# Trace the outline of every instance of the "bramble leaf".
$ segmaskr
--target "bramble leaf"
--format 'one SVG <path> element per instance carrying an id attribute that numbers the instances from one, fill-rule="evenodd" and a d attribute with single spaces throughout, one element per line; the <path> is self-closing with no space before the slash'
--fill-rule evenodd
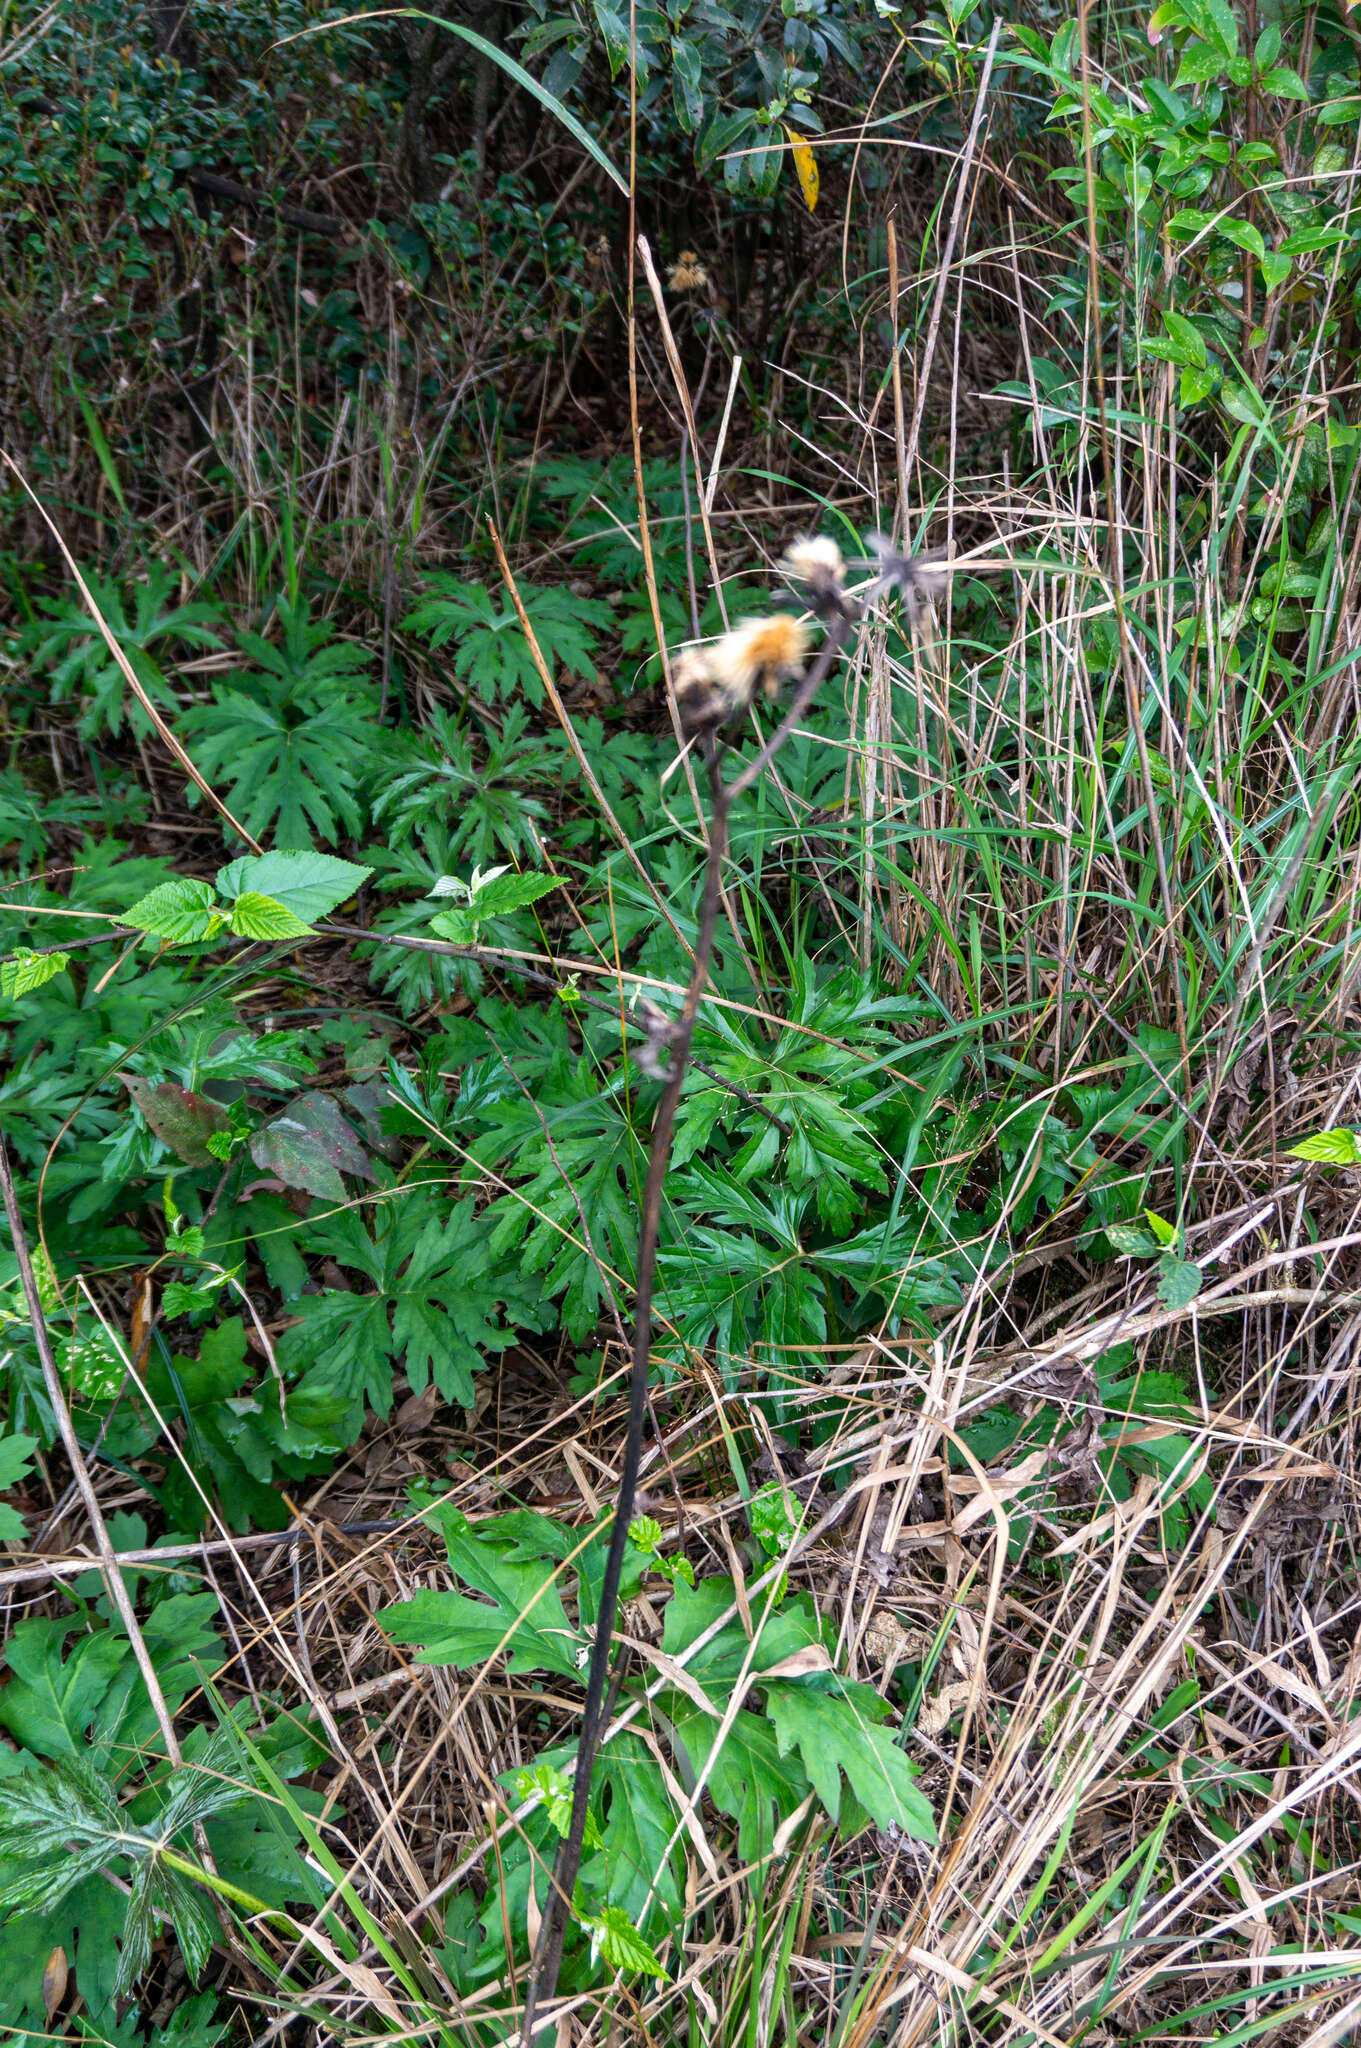
<path id="1" fill-rule="evenodd" d="M 231 930 L 237 935 L 256 940 L 279 940 L 310 935 L 312 928 L 297 917 L 292 910 L 276 899 L 257 891 L 246 891 L 237 897 L 228 910 L 227 921 Z"/>
<path id="2" fill-rule="evenodd" d="M 209 883 L 195 878 L 178 877 L 152 890 L 122 914 L 121 922 L 173 944 L 197 943 L 211 936 L 220 919 L 215 910 L 214 891 Z"/>
<path id="3" fill-rule="evenodd" d="M 41 987 L 69 965 L 70 956 L 65 950 L 43 953 L 21 950 L 0 962 L 0 998 L 7 1000 L 17 999 Z"/>
<path id="4" fill-rule="evenodd" d="M 346 1192 L 341 1173 L 372 1181 L 375 1175 L 364 1148 L 330 1096 L 310 1090 L 291 1102 L 280 1116 L 251 1136 L 249 1147 L 252 1159 L 264 1172 L 276 1175 L 284 1184 L 325 1199 L 343 1202 Z"/>
<path id="5" fill-rule="evenodd" d="M 293 913 L 305 925 L 330 914 L 360 888 L 373 872 L 372 868 L 313 851 L 276 851 L 264 855 L 241 857 L 221 869 L 215 878 L 219 893 L 230 900 L 253 894 L 267 897 Z"/>

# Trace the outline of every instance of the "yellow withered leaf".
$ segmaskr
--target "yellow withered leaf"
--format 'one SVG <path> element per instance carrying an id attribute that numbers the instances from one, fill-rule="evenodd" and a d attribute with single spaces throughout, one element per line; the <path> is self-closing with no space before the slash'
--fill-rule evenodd
<path id="1" fill-rule="evenodd" d="M 806 140 L 790 127 L 786 126 L 785 131 L 789 141 L 792 157 L 802 193 L 810 212 L 816 209 L 820 190 L 819 172 L 815 153 Z"/>

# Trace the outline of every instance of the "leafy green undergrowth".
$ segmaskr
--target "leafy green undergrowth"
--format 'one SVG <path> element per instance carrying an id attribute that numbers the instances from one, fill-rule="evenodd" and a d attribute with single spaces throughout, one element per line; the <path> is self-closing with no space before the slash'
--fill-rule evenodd
<path id="1" fill-rule="evenodd" d="M 646 1668 L 621 1679 L 614 1711 L 630 1722 L 604 1746 L 596 1765 L 566 1982 L 592 1982 L 602 1911 L 639 1941 L 631 1967 L 660 1970 L 651 1945 L 680 1947 L 684 1939 L 684 1804 L 693 1811 L 702 1794 L 735 1827 L 737 1855 L 757 1871 L 808 1798 L 851 1839 L 873 1822 L 925 1843 L 936 1839 L 933 1813 L 890 1726 L 892 1707 L 871 1688 L 837 1676 L 832 1663 L 836 1632 L 807 1595 L 770 1593 L 748 1633 L 728 1575 L 693 1581 L 686 1559 L 658 1551 L 659 1526 L 635 1523 L 621 1587 L 627 1601 L 648 1581 L 668 1581 L 656 1682 L 648 1686 Z M 442 1529 L 452 1570 L 469 1591 L 427 1591 L 382 1610 L 378 1619 L 395 1642 L 417 1646 L 418 1662 L 472 1670 L 504 1652 L 511 1675 L 581 1688 L 589 1655 L 608 1538 L 608 1517 L 584 1537 L 541 1515 L 513 1512 L 473 1524 L 456 1509 L 431 1505 L 423 1515 Z M 449 1919 L 441 1960 L 461 1993 L 505 1975 L 507 1929 L 526 1929 L 529 1892 L 544 1907 L 556 1840 L 567 1830 L 573 1745 L 549 1744 L 532 1762 L 502 1775 L 506 1791 L 530 1809 L 498 1851 L 495 1877 L 480 1904 L 465 1892 Z M 646 1733 L 655 1726 L 671 1761 L 668 1775 Z M 748 1702 L 731 1712 L 735 1691 Z"/>
<path id="2" fill-rule="evenodd" d="M 158 1720 L 131 1643 L 90 1575 L 84 1599 L 65 1616 L 19 1621 L 5 1646 L 0 1706 L 0 1936 L 7 1965 L 0 1988 L 0 2021 L 19 2042 L 45 2036 L 53 1970 L 70 1971 L 79 1987 L 84 2038 L 115 2043 L 134 2040 L 140 2017 L 134 1994 L 166 1926 L 172 1929 L 191 1984 L 199 1980 L 218 1932 L 214 1898 L 251 1901 L 251 1909 L 320 1906 L 325 1893 L 300 1853 L 300 1836 L 286 1809 L 262 1792 L 257 1757 L 283 1780 L 296 1780 L 322 1765 L 328 1753 L 303 1720 L 274 1700 L 262 1722 L 249 1701 L 182 1734 L 182 1762 L 170 1769 Z M 145 1607 L 142 1634 L 166 1710 L 179 1721 L 224 1662 L 216 1593 L 175 1590 L 176 1574 L 163 1567 L 125 1577 Z M 212 2041 L 212 1996 L 181 2005 L 170 2037 L 186 2044 Z M 113 1531 L 130 1547 L 146 1540 L 140 1517 L 118 1516 Z M 295 1784 L 290 1797 L 306 1812 L 321 1812 L 322 1795 Z"/>

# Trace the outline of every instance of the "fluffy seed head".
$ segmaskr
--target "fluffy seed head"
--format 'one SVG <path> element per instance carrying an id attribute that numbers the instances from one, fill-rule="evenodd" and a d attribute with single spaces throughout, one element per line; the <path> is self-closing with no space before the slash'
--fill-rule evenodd
<path id="1" fill-rule="evenodd" d="M 780 681 L 801 666 L 808 644 L 808 630 L 801 621 L 787 614 L 778 614 L 748 620 L 718 640 L 708 651 L 709 671 L 714 680 L 742 703 L 748 702 L 758 686 L 772 696 Z"/>
<path id="2" fill-rule="evenodd" d="M 840 549 L 832 537 L 819 535 L 795 540 L 786 551 L 779 566 L 781 572 L 790 582 L 806 585 L 815 593 L 842 586 L 845 574 L 845 563 Z"/>
<path id="3" fill-rule="evenodd" d="M 668 274 L 667 283 L 670 290 L 677 292 L 690 292 L 704 289 L 709 283 L 709 277 L 699 257 L 691 250 L 684 250 L 680 255 Z"/>
<path id="4" fill-rule="evenodd" d="M 781 680 L 800 667 L 809 639 L 803 623 L 788 615 L 780 614 L 747 621 L 709 646 L 689 645 L 680 650 L 671 669 L 682 723 L 689 732 L 714 731 L 742 715 L 758 688 L 773 697 Z"/>
<path id="5" fill-rule="evenodd" d="M 682 725 L 690 734 L 716 730 L 744 708 L 741 703 L 733 703 L 712 673 L 708 649 L 694 644 L 683 647 L 677 654 L 672 669 L 672 678 Z"/>

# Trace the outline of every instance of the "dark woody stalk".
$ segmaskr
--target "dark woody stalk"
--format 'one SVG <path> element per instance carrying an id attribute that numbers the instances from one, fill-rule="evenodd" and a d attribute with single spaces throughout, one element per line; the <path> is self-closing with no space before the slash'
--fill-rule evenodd
<path id="1" fill-rule="evenodd" d="M 706 753 L 712 805 L 707 863 L 692 972 L 681 1012 L 673 1022 L 658 1017 L 650 1052 L 653 1071 L 666 1077 L 652 1132 L 640 1227 L 628 1424 L 613 1529 L 603 1580 L 577 1755 L 570 1825 L 558 1851 L 529 1981 L 522 2038 L 530 2043 L 537 2012 L 555 1997 L 567 1921 L 582 1855 L 592 1771 L 605 1723 L 612 1634 L 640 1464 L 652 1331 L 652 1310 L 661 1213 L 675 1122 L 699 1007 L 706 987 L 716 928 L 731 806 L 758 780 L 797 727 L 864 612 L 843 590 L 844 565 L 834 542 L 819 539 L 793 547 L 781 567 L 805 591 L 810 608 L 826 629 L 820 650 L 797 684 L 784 719 L 731 782 L 725 782 L 723 725 L 744 714 L 758 686 L 772 695 L 782 675 L 794 669 L 803 647 L 802 629 L 789 617 L 750 623 L 710 649 L 687 649 L 677 665 L 677 691 L 683 720 Z M 881 556 L 875 591 L 895 585 L 912 606 L 929 596 L 930 572 L 904 558 Z"/>

